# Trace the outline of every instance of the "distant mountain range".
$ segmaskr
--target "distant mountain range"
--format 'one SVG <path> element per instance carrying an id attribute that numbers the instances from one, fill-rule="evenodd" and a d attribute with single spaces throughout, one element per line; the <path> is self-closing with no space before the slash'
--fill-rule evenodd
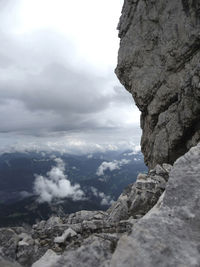
<path id="1" fill-rule="evenodd" d="M 45 152 L 9 153 L 0 154 L 0 226 L 15 225 L 26 223 L 32 224 L 38 219 L 47 219 L 51 214 L 66 213 L 70 213 L 85 209 L 90 210 L 107 209 L 111 200 L 116 200 L 126 186 L 135 181 L 138 173 L 147 171 L 141 152 L 123 151 L 125 152 L 115 151 L 110 151 L 103 153 L 98 153 L 83 155 L 75 155 Z M 55 164 L 55 158 L 60 158 L 65 164 L 66 168 L 65 173 L 73 186 L 77 182 L 81 189 L 85 194 L 85 199 L 75 201 L 70 198 L 58 199 L 54 200 L 50 203 L 38 203 L 36 194 L 34 195 L 33 187 L 36 174 L 44 176 L 48 173 Z M 101 201 L 104 197 L 110 201 Z M 101 165 L 101 172 L 97 172 Z"/>

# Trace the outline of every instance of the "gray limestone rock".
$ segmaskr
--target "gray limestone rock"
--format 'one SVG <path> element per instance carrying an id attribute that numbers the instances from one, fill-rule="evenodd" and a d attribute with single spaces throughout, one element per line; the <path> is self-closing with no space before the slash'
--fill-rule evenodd
<path id="1" fill-rule="evenodd" d="M 55 253 L 55 252 L 50 249 L 41 257 L 41 258 L 32 265 L 32 267 L 55 267 L 55 265 L 59 259 L 61 257 Z"/>
<path id="2" fill-rule="evenodd" d="M 107 215 L 106 212 L 100 211 L 92 211 L 82 210 L 75 213 L 71 214 L 70 214 L 67 220 L 66 219 L 66 223 L 73 224 L 71 223 L 75 224 L 73 223 L 79 223 L 85 220 L 88 221 L 94 219 L 102 219 Z"/>
<path id="3" fill-rule="evenodd" d="M 17 246 L 19 239 L 18 235 L 10 228 L 1 228 L 0 231 L 0 243 L 1 253 L 6 257 L 11 258 L 9 259 L 14 259 L 16 258 L 16 254 Z"/>
<path id="4" fill-rule="evenodd" d="M 64 232 L 61 236 L 55 237 L 54 242 L 57 243 L 61 243 L 61 244 L 65 243 L 65 242 L 67 239 L 77 235 L 77 233 L 73 230 L 70 228 L 68 228 L 68 229 L 64 231 Z"/>
<path id="5" fill-rule="evenodd" d="M 177 160 L 171 172 L 168 184 L 165 192 L 155 207 L 134 225 L 130 235 L 124 235 L 119 241 L 111 262 L 112 267 L 124 266 L 129 267 L 137 267 L 141 266 L 150 267 L 158 266 L 167 267 L 196 267 L 200 266 L 200 174 L 200 144 L 190 150 L 187 154 Z"/>
<path id="6" fill-rule="evenodd" d="M 115 246 L 115 238 L 114 240 L 103 237 L 97 236 L 91 236 L 83 242 L 82 246 L 75 250 L 70 250 L 65 252 L 59 260 L 54 266 L 57 267 L 69 267 L 80 266 L 84 267 L 95 266 L 104 267 L 108 266 L 110 260 L 112 255 L 113 250 Z"/>
<path id="7" fill-rule="evenodd" d="M 108 221 L 115 222 L 119 222 L 121 220 L 128 219 L 129 217 L 128 200 L 128 195 L 124 194 L 121 194 L 117 201 L 110 207 L 108 211 L 109 215 L 108 217 Z"/>
<path id="8" fill-rule="evenodd" d="M 177 1 L 153 0 L 149 1 L 143 0 L 125 0 L 119 25 L 120 47 L 118 57 L 118 65 L 116 69 L 116 74 L 121 82 L 132 95 L 137 105 L 141 111 L 141 126 L 143 130 L 141 145 L 144 155 L 145 161 L 150 168 L 154 168 L 157 164 L 168 163 L 172 163 L 200 141 L 200 124 L 199 120 L 200 112 L 200 64 L 199 60 L 200 52 L 200 3 L 196 0 L 175 0 Z"/>
<path id="9" fill-rule="evenodd" d="M 15 261 L 9 261 L 4 259 L 0 257 L 0 267 L 22 267 L 20 264 Z"/>
<path id="10" fill-rule="evenodd" d="M 169 172 L 171 168 L 169 164 L 163 164 L 163 166 L 158 165 L 152 170 L 147 174 L 139 174 L 135 183 L 127 187 L 125 191 L 121 194 L 117 201 L 110 207 L 108 211 L 107 211 L 109 215 L 107 220 L 111 222 L 117 222 L 127 219 L 131 216 L 136 219 L 146 214 L 157 202 L 159 198 L 165 189 L 168 178 Z"/>

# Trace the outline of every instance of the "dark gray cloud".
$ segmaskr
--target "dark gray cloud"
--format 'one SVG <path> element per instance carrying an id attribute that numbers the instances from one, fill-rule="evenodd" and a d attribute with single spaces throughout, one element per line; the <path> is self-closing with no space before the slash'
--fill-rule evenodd
<path id="1" fill-rule="evenodd" d="M 38 63 L 39 69 L 34 72 L 34 67 L 24 65 L 19 68 L 18 63 L 22 66 L 23 56 L 18 59 L 13 59 L 13 63 L 7 68 L 5 67 L 1 68 L 2 75 L 0 78 L 0 88 L 1 110 L 0 121 L 2 131 L 15 131 L 29 129 L 35 130 L 37 128 L 56 130 L 64 130 L 76 128 L 91 127 L 105 127 L 105 123 L 103 124 L 98 120 L 99 114 L 106 109 L 112 104 L 119 105 L 119 110 L 121 105 L 130 105 L 130 97 L 126 91 L 121 87 L 117 86 L 114 87 L 110 81 L 109 77 L 101 77 L 96 73 L 90 72 L 90 69 L 84 70 L 75 69 L 73 66 L 70 66 L 70 61 L 62 62 L 53 62 L 46 64 L 42 67 L 42 63 Z M 5 114 L 10 119 L 5 122 L 4 118 Z M 46 61 L 49 61 L 50 57 L 49 54 Z M 113 119 L 108 117 L 108 121 Z M 96 113 L 96 120 L 94 117 Z"/>
<path id="2" fill-rule="evenodd" d="M 131 96 L 122 87 L 117 80 L 114 74 L 114 67 L 105 67 L 106 71 L 102 71 L 83 61 L 83 57 L 80 57 L 77 45 L 74 44 L 74 40 L 67 37 L 52 28 L 39 29 L 24 33 L 19 31 L 14 30 L 15 13 L 19 12 L 19 6 L 16 1 L 5 1 L 1 0 L 0 5 L 1 9 L 0 14 L 0 41 L 1 45 L 0 60 L 0 130 L 1 136 L 5 141 L 3 133 L 10 133 L 10 136 L 23 136 L 28 135 L 34 137 L 38 136 L 42 138 L 46 137 L 46 142 L 50 134 L 55 140 L 55 132 L 59 139 L 61 133 L 73 135 L 77 139 L 81 139 L 81 133 L 87 132 L 87 136 L 84 136 L 85 140 L 94 141 L 97 145 L 99 137 L 99 143 L 104 143 L 103 137 L 106 143 L 112 135 L 110 131 L 113 130 L 113 137 L 117 143 L 121 135 L 115 135 L 114 132 L 129 132 L 134 131 L 138 137 L 138 113 L 133 106 Z M 13 14 L 14 18 L 9 22 L 10 14 Z M 76 133 L 79 133 L 77 138 Z"/>

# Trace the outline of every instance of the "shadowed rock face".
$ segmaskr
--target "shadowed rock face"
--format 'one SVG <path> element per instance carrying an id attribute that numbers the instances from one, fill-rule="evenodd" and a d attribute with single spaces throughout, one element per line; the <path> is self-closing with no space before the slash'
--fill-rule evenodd
<path id="1" fill-rule="evenodd" d="M 157 163 L 161 164 L 165 162 L 172 164 L 176 159 L 187 152 L 189 148 L 197 144 L 200 139 L 200 63 L 199 59 L 200 53 L 200 1 L 196 0 L 178 0 L 174 1 L 158 0 L 144 1 L 146 0 L 125 0 L 119 25 L 119 36 L 121 39 L 116 72 L 119 79 L 128 91 L 132 94 L 137 106 L 141 111 L 141 127 L 143 131 L 141 143 L 142 151 L 144 155 L 146 164 L 152 169 Z"/>

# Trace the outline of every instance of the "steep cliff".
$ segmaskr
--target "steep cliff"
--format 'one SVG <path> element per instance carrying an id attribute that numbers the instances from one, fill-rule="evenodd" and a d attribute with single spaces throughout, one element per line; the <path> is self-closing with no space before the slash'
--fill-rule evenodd
<path id="1" fill-rule="evenodd" d="M 166 162 L 172 164 L 175 160 L 186 152 L 200 140 L 200 63 L 199 59 L 200 53 L 200 2 L 197 0 L 178 0 L 174 1 L 158 0 L 125 0 L 119 25 L 119 36 L 121 39 L 116 72 L 119 79 L 128 91 L 132 93 L 134 99 L 138 107 L 141 111 L 141 127 L 143 131 L 141 143 L 142 151 L 144 154 L 146 164 L 151 168 L 160 163 Z"/>

